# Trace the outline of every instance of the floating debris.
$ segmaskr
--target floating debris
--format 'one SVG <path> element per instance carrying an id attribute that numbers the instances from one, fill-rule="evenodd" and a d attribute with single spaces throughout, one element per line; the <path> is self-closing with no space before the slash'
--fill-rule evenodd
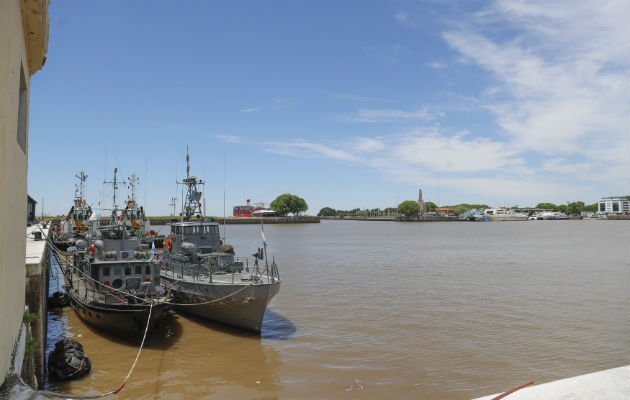
<path id="1" fill-rule="evenodd" d="M 362 385 L 362 381 L 358 379 L 355 379 L 353 384 L 344 388 L 344 392 L 345 391 L 364 390 L 364 386 Z"/>

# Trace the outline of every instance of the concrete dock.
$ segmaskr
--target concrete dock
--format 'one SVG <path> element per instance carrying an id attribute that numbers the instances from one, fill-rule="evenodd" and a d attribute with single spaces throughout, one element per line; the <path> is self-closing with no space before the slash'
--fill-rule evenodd
<path id="1" fill-rule="evenodd" d="M 25 259 L 26 275 L 25 302 L 30 312 L 36 314 L 36 318 L 31 325 L 30 332 L 35 344 L 35 352 L 33 361 L 35 380 L 27 379 L 27 383 L 34 387 L 43 388 L 45 373 L 45 355 L 47 328 L 47 317 L 48 311 L 47 307 L 48 291 L 49 287 L 50 249 L 47 241 L 48 229 L 39 224 L 36 224 L 26 228 L 26 250 Z"/>
<path id="2" fill-rule="evenodd" d="M 550 382 L 534 386 L 529 386 L 512 393 L 502 398 L 512 400 L 532 400 L 536 399 L 573 400 L 625 400 L 630 399 L 630 365 L 625 366 L 568 378 Z M 492 400 L 502 393 L 496 394 L 475 399 L 476 400 Z"/>

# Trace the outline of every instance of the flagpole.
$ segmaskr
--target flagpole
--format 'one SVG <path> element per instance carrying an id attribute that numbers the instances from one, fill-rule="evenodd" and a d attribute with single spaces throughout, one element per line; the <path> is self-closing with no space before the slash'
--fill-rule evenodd
<path id="1" fill-rule="evenodd" d="M 268 267 L 267 254 L 267 247 L 266 238 L 264 234 L 264 225 L 262 217 L 260 221 L 261 223 L 261 232 L 263 240 L 264 252 L 265 262 L 265 266 Z"/>

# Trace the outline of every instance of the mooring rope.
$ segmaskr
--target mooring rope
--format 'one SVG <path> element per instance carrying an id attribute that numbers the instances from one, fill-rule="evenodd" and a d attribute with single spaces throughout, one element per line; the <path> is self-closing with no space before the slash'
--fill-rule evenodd
<path id="1" fill-rule="evenodd" d="M 534 383 L 534 381 L 530 381 L 530 382 L 524 384 L 516 387 L 505 392 L 491 399 L 492 400 L 498 400 L 503 398 L 514 392 L 523 388 Z"/>
<path id="2" fill-rule="evenodd" d="M 232 293 L 220 298 L 204 302 L 198 303 L 178 303 L 168 302 L 169 305 L 180 306 L 193 306 L 204 305 L 213 303 L 221 301 L 233 296 L 256 284 L 256 282 L 252 282 L 251 284 L 244 286 L 240 289 Z M 170 286 L 169 290 L 174 287 L 175 283 L 171 284 L 169 282 L 165 282 L 165 284 Z M 176 280 L 176 282 L 183 282 L 180 280 Z"/>
<path id="3" fill-rule="evenodd" d="M 119 393 L 123 389 L 130 377 L 137 364 L 145 342 L 151 318 L 153 304 L 151 303 L 143 337 L 135 359 L 127 375 L 116 388 L 108 392 L 95 395 L 71 395 L 71 394 L 40 390 L 34 392 L 31 398 L 34 398 L 38 394 L 45 395 L 50 397 L 80 399 L 97 399 Z"/>

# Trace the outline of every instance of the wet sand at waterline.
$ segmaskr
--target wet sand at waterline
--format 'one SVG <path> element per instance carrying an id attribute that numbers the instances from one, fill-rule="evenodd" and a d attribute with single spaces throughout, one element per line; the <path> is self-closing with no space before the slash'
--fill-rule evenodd
<path id="1" fill-rule="evenodd" d="M 398 398 L 403 399 L 465 399 L 501 392 L 534 379 L 538 383 L 630 364 L 630 224 L 626 221 L 540 221 L 480 223 L 415 223 L 324 221 L 320 224 L 264 226 L 270 254 L 275 256 L 284 283 L 266 313 L 261 337 L 231 330 L 182 315 L 174 315 L 143 351 L 131 380 L 116 398 L 145 399 L 226 399 L 271 398 L 294 399 Z M 64 330 L 82 343 L 94 366 L 90 375 L 68 384 L 48 383 L 50 388 L 77 394 L 106 392 L 119 385 L 136 355 L 137 347 L 102 335 L 85 326 L 69 308 L 59 315 L 51 315 L 50 342 Z M 227 226 L 227 242 L 234 245 L 238 255 L 251 255 L 261 244 L 259 227 L 251 226 Z"/>

